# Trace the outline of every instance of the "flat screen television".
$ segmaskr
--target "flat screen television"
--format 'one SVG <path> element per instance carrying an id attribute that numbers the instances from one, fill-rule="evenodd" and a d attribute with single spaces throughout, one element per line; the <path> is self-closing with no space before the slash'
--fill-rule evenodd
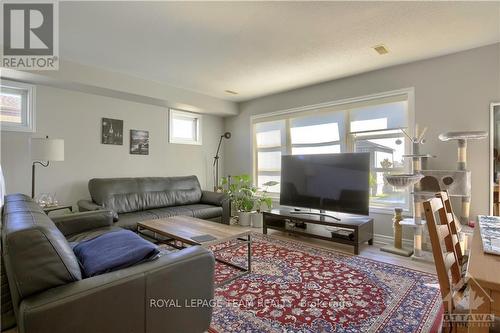
<path id="1" fill-rule="evenodd" d="M 282 156 L 281 177 L 280 205 L 315 209 L 364 215 L 369 215 L 369 189 L 370 153 L 344 153 L 339 154 L 295 155 Z"/>

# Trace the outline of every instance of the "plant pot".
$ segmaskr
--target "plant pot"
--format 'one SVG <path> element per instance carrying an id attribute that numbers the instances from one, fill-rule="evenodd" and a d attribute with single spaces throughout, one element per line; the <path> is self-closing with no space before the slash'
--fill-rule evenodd
<path id="1" fill-rule="evenodd" d="M 250 226 L 251 222 L 252 214 L 252 212 L 238 212 L 239 221 L 239 225 L 242 226 Z"/>
<path id="2" fill-rule="evenodd" d="M 261 228 L 263 225 L 263 214 L 259 212 L 252 215 L 252 227 L 255 228 Z"/>

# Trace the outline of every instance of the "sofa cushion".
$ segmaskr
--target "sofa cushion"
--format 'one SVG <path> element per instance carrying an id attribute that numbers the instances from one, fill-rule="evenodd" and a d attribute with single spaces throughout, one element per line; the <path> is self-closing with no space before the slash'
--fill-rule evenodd
<path id="1" fill-rule="evenodd" d="M 118 222 L 114 225 L 133 230 L 137 229 L 137 222 L 143 221 L 151 219 L 165 218 L 182 215 L 187 216 L 195 217 L 203 219 L 210 219 L 220 217 L 222 214 L 222 207 L 205 204 L 194 204 L 188 205 L 152 209 L 145 211 L 124 214 L 120 214 Z"/>
<path id="2" fill-rule="evenodd" d="M 3 249 L 3 254 L 15 307 L 23 298 L 41 291 L 81 279 L 81 274 L 77 259 L 64 236 L 47 215 L 41 212 L 41 208 L 32 205 L 32 201 L 6 200 L 3 215 L 2 243 Z"/>
<path id="3" fill-rule="evenodd" d="M 169 207 L 154 209 L 148 211 L 156 216 L 156 218 L 167 218 L 169 217 L 182 215 L 187 216 L 193 216 L 193 211 L 185 206 L 177 206 L 175 207 Z"/>
<path id="4" fill-rule="evenodd" d="M 113 178 L 91 179 L 89 182 L 89 190 L 93 201 L 97 204 L 112 210 L 118 214 L 164 207 L 197 203 L 201 200 L 202 193 L 200 185 L 196 176 L 188 176 L 186 177 L 154 177 L 132 178 Z"/>
<path id="5" fill-rule="evenodd" d="M 183 207 L 191 210 L 193 214 L 194 217 L 202 219 L 210 219 L 220 217 L 222 214 L 222 207 L 218 206 L 215 206 L 207 204 L 192 204 L 194 205 L 189 205 L 183 206 Z"/>
<path id="6" fill-rule="evenodd" d="M 137 230 L 137 223 L 139 222 L 158 218 L 158 216 L 154 214 L 149 211 L 140 211 L 136 212 L 121 214 L 120 213 L 118 221 L 113 225 L 126 229 L 133 230 Z"/>
<path id="7" fill-rule="evenodd" d="M 86 277 L 94 276 L 132 266 L 138 263 L 153 259 L 159 254 L 159 249 L 153 244 L 145 240 L 130 230 L 120 230 L 108 232 L 90 240 L 83 241 L 74 247 L 74 251 L 79 260 Z"/>

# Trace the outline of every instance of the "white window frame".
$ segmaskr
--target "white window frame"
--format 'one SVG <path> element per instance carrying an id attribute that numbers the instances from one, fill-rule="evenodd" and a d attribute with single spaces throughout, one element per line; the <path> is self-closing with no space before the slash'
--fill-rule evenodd
<path id="1" fill-rule="evenodd" d="M 364 132 L 368 134 L 357 137 L 354 135 L 350 135 L 352 142 L 352 151 L 356 151 L 355 150 L 356 141 L 375 139 L 397 138 L 402 137 L 404 138 L 405 150 L 406 154 L 410 154 L 411 148 L 411 142 L 405 137 L 403 133 L 398 133 L 396 132 L 388 134 L 376 134 L 379 133 L 384 132 L 384 130 L 375 130 L 370 132 L 372 133 Z M 370 204 L 370 212 L 379 213 L 394 214 L 394 206 L 374 205 Z M 411 161 L 406 159 L 404 167 L 394 167 L 390 169 L 390 173 L 408 173 Z M 410 190 L 408 190 L 407 197 L 408 206 L 403 208 L 403 214 L 412 214 L 412 200 Z M 384 172 L 388 170 L 386 170 L 380 167 L 374 167 L 372 164 L 370 167 L 370 172 Z"/>
<path id="2" fill-rule="evenodd" d="M 179 110 L 175 109 L 169 109 L 169 142 L 172 143 L 179 144 L 202 145 L 202 115 L 194 113 Z M 194 140 L 175 137 L 173 135 L 173 119 L 176 117 L 188 119 L 195 120 L 196 132 L 196 139 Z"/>
<path id="3" fill-rule="evenodd" d="M 19 124 L 15 123 L 0 121 L 0 126 L 2 131 L 25 132 L 36 132 L 35 121 L 35 107 L 36 87 L 30 84 L 2 79 L 0 81 L 0 92 L 8 89 L 17 90 L 21 90 L 26 92 L 25 97 L 22 102 L 23 111 L 21 115 L 22 123 Z"/>
<path id="4" fill-rule="evenodd" d="M 250 123 L 250 127 L 252 135 L 251 142 L 253 162 L 253 178 L 255 187 L 258 184 L 257 153 L 260 149 L 257 149 L 255 124 L 259 122 L 271 121 L 280 119 L 284 119 L 288 122 L 285 128 L 287 141 L 282 145 L 283 149 L 287 154 L 291 154 L 290 131 L 289 120 L 299 115 L 313 114 L 320 109 L 332 107 L 345 110 L 345 133 L 341 133 L 340 142 L 342 148 L 344 142 L 346 146 L 345 152 L 350 152 L 354 151 L 355 136 L 350 132 L 349 108 L 356 103 L 371 102 L 377 102 L 384 98 L 397 97 L 406 95 L 407 105 L 407 122 L 408 128 L 413 129 L 415 122 L 415 115 L 414 111 L 415 99 L 414 87 L 402 89 L 345 99 L 306 106 L 278 111 L 270 113 L 251 116 Z M 394 207 L 390 207 L 374 206 L 370 205 L 370 213 L 394 214 Z M 411 191 L 408 191 L 408 206 L 403 209 L 404 214 L 412 215 L 413 205 L 411 195 Z M 407 138 L 405 138 L 405 150 L 409 155 L 411 152 L 411 144 Z M 271 197 L 275 200 L 279 199 L 279 194 L 271 193 Z M 405 167 L 409 168 L 411 161 L 405 161 Z M 370 137 L 364 136 L 363 140 Z M 393 171 L 399 171 L 398 168 Z M 345 109 L 341 108 L 345 105 Z M 370 169 L 373 169 L 371 165 Z"/>
<path id="5" fill-rule="evenodd" d="M 290 142 L 290 132 L 289 127 L 290 119 L 283 119 L 285 123 L 284 128 L 285 133 L 281 133 L 282 137 L 281 138 L 282 140 L 280 145 L 273 146 L 269 147 L 265 147 L 257 148 L 257 136 L 256 127 L 252 120 L 251 131 L 252 135 L 253 167 L 253 181 L 255 186 L 258 187 L 258 152 L 280 152 L 282 155 L 287 154 L 291 154 L 291 145 L 287 145 L 286 142 Z M 276 176 L 281 174 L 281 169 L 279 170 L 264 170 L 260 173 L 270 176 Z M 277 200 L 280 195 L 273 192 L 267 193 L 273 200 Z"/>

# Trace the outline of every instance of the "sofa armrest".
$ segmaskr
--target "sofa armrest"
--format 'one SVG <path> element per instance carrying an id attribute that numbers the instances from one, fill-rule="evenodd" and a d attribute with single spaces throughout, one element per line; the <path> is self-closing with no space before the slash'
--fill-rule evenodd
<path id="1" fill-rule="evenodd" d="M 97 204 L 90 200 L 82 199 L 77 202 L 78 207 L 80 212 L 91 211 L 93 211 L 107 209 L 112 212 L 113 216 L 113 220 L 114 222 L 118 221 L 119 218 L 117 213 L 103 206 Z"/>
<path id="2" fill-rule="evenodd" d="M 87 211 L 91 211 L 100 210 L 104 209 L 104 207 L 97 204 L 90 200 L 82 199 L 77 202 L 78 207 L 80 212 Z"/>
<path id="3" fill-rule="evenodd" d="M 78 213 L 63 215 L 51 218 L 56 225 L 59 230 L 66 236 L 78 233 L 85 231 L 94 229 L 113 225 L 113 215 L 111 211 L 107 210 L 101 210 L 97 211 L 89 211 Z"/>
<path id="4" fill-rule="evenodd" d="M 214 293 L 214 258 L 211 252 L 199 246 L 195 246 L 173 253 L 164 255 L 156 260 L 113 272 L 82 280 L 51 289 L 23 300 L 20 306 L 18 318 L 19 333 L 27 333 L 108 332 L 112 333 L 133 332 L 164 333 L 166 328 L 169 332 L 202 332 L 207 330 L 211 320 L 212 310 L 210 306 Z M 201 301 L 205 303 L 197 307 L 192 305 Z"/>
<path id="5" fill-rule="evenodd" d="M 222 206 L 225 200 L 228 200 L 227 194 L 209 191 L 202 191 L 202 196 L 200 202 L 202 203 L 209 204 L 217 206 Z"/>
<path id="6" fill-rule="evenodd" d="M 202 203 L 209 204 L 222 207 L 223 210 L 221 218 L 221 222 L 224 224 L 230 224 L 231 212 L 231 201 L 226 194 L 222 193 L 207 191 L 202 191 L 202 196 L 200 202 Z"/>
<path id="7" fill-rule="evenodd" d="M 231 220 L 231 201 L 232 200 L 228 199 L 224 201 L 222 206 L 223 212 L 222 211 L 221 223 L 229 225 Z"/>

